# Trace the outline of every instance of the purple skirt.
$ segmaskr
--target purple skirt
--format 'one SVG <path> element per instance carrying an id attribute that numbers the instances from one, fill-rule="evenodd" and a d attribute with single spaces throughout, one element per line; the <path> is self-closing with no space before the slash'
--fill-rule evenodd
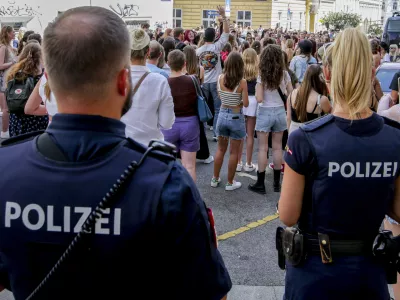
<path id="1" fill-rule="evenodd" d="M 170 130 L 162 130 L 164 137 L 165 141 L 174 144 L 177 148 L 178 152 L 182 150 L 188 152 L 197 152 L 200 148 L 200 134 L 199 121 L 197 116 L 191 116 L 189 117 L 177 117 L 174 124 Z"/>

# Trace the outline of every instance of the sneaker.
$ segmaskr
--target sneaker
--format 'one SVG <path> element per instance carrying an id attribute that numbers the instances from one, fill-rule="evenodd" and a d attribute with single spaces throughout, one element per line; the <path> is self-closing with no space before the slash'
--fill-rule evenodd
<path id="1" fill-rule="evenodd" d="M 215 187 L 213 188 L 219 187 L 217 186 L 221 183 L 221 179 L 219 177 L 218 179 L 214 177 L 213 177 L 211 181 L 211 187 Z"/>
<path id="2" fill-rule="evenodd" d="M 209 164 L 213 162 L 214 161 L 214 157 L 210 155 L 207 159 L 203 160 L 204 165 L 205 164 Z"/>
<path id="3" fill-rule="evenodd" d="M 217 142 L 218 140 L 218 138 L 214 136 L 213 139 L 213 141 Z"/>
<path id="4" fill-rule="evenodd" d="M 243 166 L 243 170 L 246 172 L 253 172 L 256 168 L 254 164 L 252 164 L 248 165 L 247 163 Z"/>
<path id="5" fill-rule="evenodd" d="M 242 162 L 241 164 L 237 164 L 236 172 L 241 172 L 243 167 L 243 166 Z"/>
<path id="6" fill-rule="evenodd" d="M 209 130 L 212 131 L 213 131 L 213 126 L 210 126 Z"/>
<path id="7" fill-rule="evenodd" d="M 4 132 L 2 131 L 0 135 L 1 140 L 2 139 L 6 139 L 10 138 L 9 131 Z"/>
<path id="8" fill-rule="evenodd" d="M 239 182 L 237 182 L 234 180 L 232 184 L 228 183 L 226 184 L 225 189 L 227 191 L 232 191 L 240 188 L 243 185 Z"/>

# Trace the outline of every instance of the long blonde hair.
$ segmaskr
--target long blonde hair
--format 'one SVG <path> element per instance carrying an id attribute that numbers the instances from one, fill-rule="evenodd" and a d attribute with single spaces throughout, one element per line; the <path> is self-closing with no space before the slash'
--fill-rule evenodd
<path id="1" fill-rule="evenodd" d="M 338 35 L 332 48 L 332 52 L 331 93 L 335 102 L 339 104 L 342 108 L 347 108 L 351 120 L 355 119 L 358 114 L 369 108 L 371 97 L 372 65 L 372 53 L 370 44 L 364 34 L 356 28 L 348 28 Z"/>
<path id="2" fill-rule="evenodd" d="M 248 48 L 243 52 L 242 56 L 244 63 L 244 79 L 248 81 L 250 81 L 256 79 L 258 75 L 258 59 L 257 52 L 252 48 Z"/>

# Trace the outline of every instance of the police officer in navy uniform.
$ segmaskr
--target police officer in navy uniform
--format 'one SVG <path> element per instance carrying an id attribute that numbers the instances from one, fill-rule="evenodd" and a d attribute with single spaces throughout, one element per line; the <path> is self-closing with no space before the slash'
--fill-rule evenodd
<path id="1" fill-rule="evenodd" d="M 54 117 L 45 134 L 25 140 L 11 141 L 0 149 L 1 188 L 0 217 L 0 237 L 1 285 L 11 289 L 16 299 L 130 299 L 224 299 L 231 287 L 230 278 L 217 247 L 213 223 L 194 183 L 183 167 L 174 160 L 172 148 L 163 147 L 149 153 L 128 181 L 127 176 L 145 155 L 146 147 L 125 138 L 125 125 L 118 120 L 130 105 L 130 37 L 125 23 L 115 14 L 109 10 L 97 7 L 79 7 L 65 12 L 45 29 L 43 44 L 46 70 L 49 84 L 57 99 L 59 113 Z M 104 201 L 95 215 L 100 215 L 94 225 L 85 229 L 78 242 L 71 243 L 100 201 Z M 60 257 L 69 245 L 71 249 L 60 261 Z M 58 261 L 56 272 L 48 273 Z M 123 180 L 127 184 L 122 188 Z"/>
<path id="2" fill-rule="evenodd" d="M 299 264 L 292 247 L 291 240 L 283 240 L 284 246 L 283 251 L 287 250 L 285 300 L 302 299 L 312 300 L 316 299 L 333 300 L 361 299 L 388 300 L 389 296 L 384 265 L 372 256 L 372 246 L 386 213 L 390 214 L 395 220 L 400 220 L 400 127 L 398 123 L 381 117 L 369 110 L 372 74 L 372 59 L 368 42 L 364 34 L 355 29 L 346 29 L 337 38 L 327 55 L 332 57 L 331 71 L 325 70 L 326 78 L 331 84 L 330 91 L 334 101 L 333 113 L 308 124 L 296 131 L 290 136 L 285 157 L 286 165 L 279 207 L 280 219 L 285 225 L 298 227 L 299 231 L 289 228 L 285 230 L 303 237 L 303 255 Z M 291 264 L 288 258 L 296 262 Z"/>

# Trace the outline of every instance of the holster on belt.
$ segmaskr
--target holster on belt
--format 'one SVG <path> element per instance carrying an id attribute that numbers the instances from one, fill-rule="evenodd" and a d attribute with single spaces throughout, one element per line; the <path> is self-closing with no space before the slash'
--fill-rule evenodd
<path id="1" fill-rule="evenodd" d="M 286 260 L 293 266 L 298 266 L 304 261 L 306 252 L 305 253 L 304 236 L 300 232 L 298 228 L 291 227 L 283 229 L 282 227 L 279 227 L 277 231 L 277 238 L 279 234 L 281 237 L 281 246 L 282 244 L 281 250 Z M 280 250 L 278 250 L 278 256 L 281 254 L 279 254 Z M 276 248 L 278 249 L 278 243 Z"/>

